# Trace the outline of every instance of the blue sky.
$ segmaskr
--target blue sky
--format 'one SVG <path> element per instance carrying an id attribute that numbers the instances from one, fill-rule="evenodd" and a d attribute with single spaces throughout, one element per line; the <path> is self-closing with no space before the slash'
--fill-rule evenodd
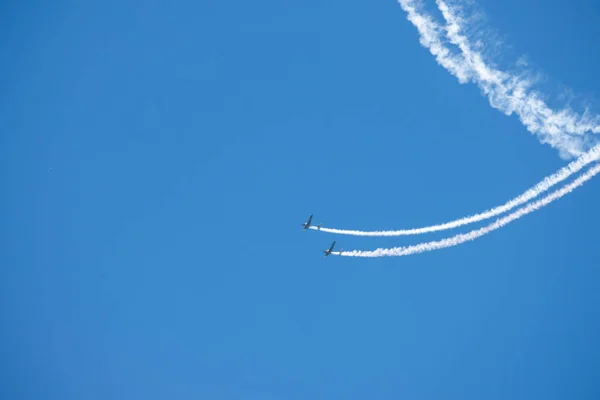
<path id="1" fill-rule="evenodd" d="M 0 290 L 2 294 L 0 346 L 1 397 L 16 399 L 164 399 L 179 398 L 248 399 L 361 398 L 468 399 L 597 399 L 600 374 L 598 264 L 598 178 L 557 202 L 473 243 L 412 257 L 372 259 L 320 258 L 320 251 L 334 240 L 346 250 L 411 244 L 446 236 L 455 231 L 417 237 L 360 238 L 299 231 L 310 212 L 326 226 L 361 229 L 401 229 L 433 224 L 483 210 L 508 200 L 565 164 L 554 149 L 539 143 L 516 119 L 491 108 L 474 84 L 461 85 L 419 44 L 417 31 L 396 2 L 320 1 L 303 2 L 123 1 L 41 3 L 12 1 L 0 6 L 1 91 L 0 120 L 3 195 Z M 554 96 L 566 87 L 598 109 L 600 6 L 594 0 L 479 1 L 489 25 L 505 42 L 512 57 L 524 54 L 549 79 L 543 84 Z"/>

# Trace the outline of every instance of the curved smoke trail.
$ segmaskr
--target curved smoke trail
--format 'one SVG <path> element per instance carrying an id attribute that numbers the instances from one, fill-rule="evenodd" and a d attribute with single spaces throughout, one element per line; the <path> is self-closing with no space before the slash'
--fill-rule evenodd
<path id="1" fill-rule="evenodd" d="M 443 0 L 435 0 L 447 25 L 441 25 L 430 15 L 423 11 L 418 0 L 398 0 L 401 7 L 407 14 L 407 19 L 417 28 L 421 45 L 429 50 L 439 64 L 458 79 L 460 83 L 472 82 L 476 84 L 487 98 L 491 106 L 507 115 L 516 114 L 525 127 L 539 138 L 542 143 L 549 144 L 558 150 L 563 158 L 578 157 L 597 143 L 594 135 L 584 135 L 587 133 L 600 134 L 600 116 L 584 113 L 581 117 L 569 109 L 553 110 L 543 100 L 541 94 L 531 89 L 533 82 L 525 77 L 511 74 L 497 69 L 485 62 L 482 54 L 478 52 L 463 32 L 465 20 L 461 15 L 461 8 L 455 5 L 449 5 Z"/>
<path id="2" fill-rule="evenodd" d="M 482 228 L 463 234 L 437 241 L 428 242 L 415 245 L 388 249 L 377 249 L 373 251 L 360 251 L 356 250 L 352 251 L 333 252 L 330 254 L 352 257 L 373 257 L 396 256 L 403 256 L 426 252 L 454 246 L 470 241 L 485 235 L 545 206 L 554 201 L 571 192 L 576 188 L 582 185 L 587 181 L 600 172 L 600 165 L 596 165 L 572 182 L 541 199 L 522 208 L 505 217 L 499 219 L 495 222 Z"/>
<path id="3" fill-rule="evenodd" d="M 537 92 L 530 90 L 532 83 L 525 78 L 501 71 L 487 64 L 481 54 L 475 50 L 466 35 L 462 34 L 465 21 L 458 6 L 449 6 L 444 0 L 435 0 L 447 25 L 442 25 L 435 21 L 433 17 L 422 10 L 418 0 L 397 0 L 407 14 L 407 18 L 417 29 L 421 45 L 429 50 L 435 57 L 437 62 L 458 79 L 461 84 L 471 81 L 478 85 L 493 107 L 509 115 L 515 113 L 528 130 L 538 136 L 543 143 L 548 143 L 559 150 L 563 157 L 581 156 L 582 157 L 541 182 L 521 195 L 503 205 L 481 213 L 445 223 L 421 228 L 381 231 L 367 231 L 326 228 L 320 228 L 324 232 L 361 236 L 397 236 L 421 234 L 455 228 L 495 216 L 527 202 L 567 178 L 598 158 L 598 147 L 594 147 L 587 153 L 582 154 L 585 148 L 591 145 L 591 141 L 583 136 L 587 132 L 600 133 L 600 117 L 585 114 L 581 117 L 567 109 L 555 111 L 548 107 Z M 448 45 L 456 47 L 457 51 L 452 51 Z"/>
<path id="4" fill-rule="evenodd" d="M 310 227 L 311 229 L 329 233 L 341 234 L 359 236 L 398 236 L 415 235 L 446 230 L 485 220 L 503 213 L 525 203 L 541 194 L 557 184 L 563 181 L 589 164 L 600 158 L 600 145 L 593 148 L 582 156 L 561 169 L 554 174 L 547 177 L 536 185 L 515 198 L 500 206 L 491 209 L 481 213 L 465 217 L 452 221 L 436 225 L 418 228 L 399 230 L 375 231 L 345 230 L 342 229 Z"/>

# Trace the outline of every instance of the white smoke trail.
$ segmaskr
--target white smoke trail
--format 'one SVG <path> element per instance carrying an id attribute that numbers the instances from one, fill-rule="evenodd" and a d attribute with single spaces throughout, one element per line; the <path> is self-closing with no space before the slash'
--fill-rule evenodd
<path id="1" fill-rule="evenodd" d="M 584 114 L 581 118 L 569 110 L 554 111 L 545 104 L 538 93 L 530 90 L 532 82 L 526 78 L 500 71 L 486 64 L 481 54 L 474 50 L 467 37 L 462 34 L 464 23 L 459 7 L 451 7 L 443 0 L 435 0 L 447 24 L 441 27 L 431 16 L 419 10 L 416 4 L 419 0 L 398 0 L 401 6 L 408 15 L 408 19 L 418 30 L 421 44 L 435 56 L 438 63 L 458 78 L 460 84 L 471 80 L 478 85 L 493 107 L 499 109 L 507 115 L 516 114 L 529 131 L 537 135 L 543 143 L 548 143 L 559 150 L 561 155 L 566 158 L 580 155 L 595 142 L 588 137 L 582 136 L 587 132 L 600 133 L 600 117 Z M 598 159 L 598 148 L 596 147 L 576 161 L 546 179 L 516 198 L 501 206 L 478 214 L 442 224 L 420 228 L 390 231 L 366 231 L 319 228 L 323 232 L 363 236 L 396 236 L 418 234 L 449 229 L 490 218 L 525 203 L 576 173 L 588 164 Z M 460 50 L 458 54 L 445 45 L 445 37 Z"/>
<path id="2" fill-rule="evenodd" d="M 496 69 L 486 64 L 481 53 L 474 50 L 467 37 L 461 34 L 465 19 L 459 16 L 460 10 L 457 6 L 450 7 L 444 0 L 435 0 L 448 25 L 442 27 L 429 15 L 418 9 L 416 0 L 398 0 L 408 19 L 417 29 L 420 35 L 420 43 L 434 55 L 438 63 L 458 78 L 460 83 L 471 81 L 478 85 L 489 101 L 490 105 L 508 115 L 515 113 L 530 132 L 536 134 L 542 143 L 546 143 L 559 150 L 561 157 L 568 158 L 578 156 L 597 143 L 596 139 L 583 135 L 587 132 L 600 133 L 600 117 L 587 115 L 579 116 L 569 109 L 554 111 L 547 106 L 537 92 L 530 90 L 532 82 L 524 77 L 513 75 Z M 454 54 L 444 43 L 444 31 L 451 44 L 456 45 L 461 54 Z"/>
<path id="3" fill-rule="evenodd" d="M 373 251 L 360 251 L 356 250 L 352 251 L 333 252 L 330 254 L 352 257 L 372 257 L 395 256 L 404 256 L 456 246 L 483 236 L 543 207 L 569 193 L 587 181 L 600 172 L 600 165 L 596 165 L 572 182 L 541 199 L 522 208 L 508 215 L 485 227 L 438 241 L 434 241 L 415 245 L 388 249 L 377 249 Z"/>
<path id="4" fill-rule="evenodd" d="M 452 221 L 436 225 L 418 228 L 400 230 L 374 231 L 346 230 L 340 229 L 309 227 L 312 229 L 330 233 L 360 236 L 398 236 L 415 235 L 446 230 L 462 226 L 487 219 L 503 213 L 525 203 L 541 194 L 557 184 L 563 181 L 589 164 L 600 158 L 600 145 L 593 148 L 590 151 L 561 169 L 554 174 L 547 177 L 536 185 L 517 197 L 500 206 L 491 209 L 481 213 L 465 217 Z"/>
<path id="5" fill-rule="evenodd" d="M 472 72 L 465 62 L 463 57 L 452 53 L 445 45 L 442 40 L 443 34 L 443 29 L 433 19 L 430 15 L 417 12 L 417 8 L 412 0 L 398 0 L 404 11 L 407 12 L 407 18 L 417 29 L 419 33 L 419 40 L 422 46 L 428 49 L 435 57 L 438 63 L 452 74 L 457 77 L 460 83 L 467 83 L 471 78 Z"/>

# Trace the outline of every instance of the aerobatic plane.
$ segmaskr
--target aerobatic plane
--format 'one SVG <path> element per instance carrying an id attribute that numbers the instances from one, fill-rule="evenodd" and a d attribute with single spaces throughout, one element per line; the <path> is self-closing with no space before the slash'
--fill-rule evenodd
<path id="1" fill-rule="evenodd" d="M 304 227 L 304 230 L 308 229 L 310 227 L 313 216 L 313 214 L 312 213 L 309 217 L 308 221 L 305 223 L 300 224 Z"/>
<path id="2" fill-rule="evenodd" d="M 322 251 L 324 254 L 323 258 L 324 257 L 326 257 L 331 254 L 336 242 L 335 240 L 331 245 L 329 249 L 323 250 Z"/>
<path id="3" fill-rule="evenodd" d="M 312 217 L 313 219 L 313 215 L 312 213 L 309 217 L 308 221 L 305 223 L 300 224 L 305 228 L 302 230 L 307 230 L 311 225 Z M 322 226 L 322 224 L 318 224 L 320 225 L 317 225 L 317 229 L 320 229 Z"/>

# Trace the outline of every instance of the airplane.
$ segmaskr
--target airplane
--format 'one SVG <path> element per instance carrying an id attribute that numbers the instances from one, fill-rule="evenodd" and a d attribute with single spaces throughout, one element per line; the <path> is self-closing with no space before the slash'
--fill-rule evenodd
<path id="1" fill-rule="evenodd" d="M 304 230 L 308 229 L 310 227 L 313 216 L 313 214 L 312 213 L 309 217 L 308 221 L 305 223 L 300 224 L 304 227 Z"/>
<path id="2" fill-rule="evenodd" d="M 336 242 L 335 240 L 331 245 L 329 249 L 323 250 L 322 251 L 324 254 L 323 258 L 324 257 L 326 257 L 331 254 Z"/>
<path id="3" fill-rule="evenodd" d="M 305 228 L 302 230 L 307 230 L 311 225 L 312 217 L 313 219 L 313 215 L 312 213 L 309 217 L 308 221 L 305 223 L 300 224 Z M 317 229 L 320 229 L 322 226 L 322 224 L 318 224 L 320 225 L 317 225 Z"/>

